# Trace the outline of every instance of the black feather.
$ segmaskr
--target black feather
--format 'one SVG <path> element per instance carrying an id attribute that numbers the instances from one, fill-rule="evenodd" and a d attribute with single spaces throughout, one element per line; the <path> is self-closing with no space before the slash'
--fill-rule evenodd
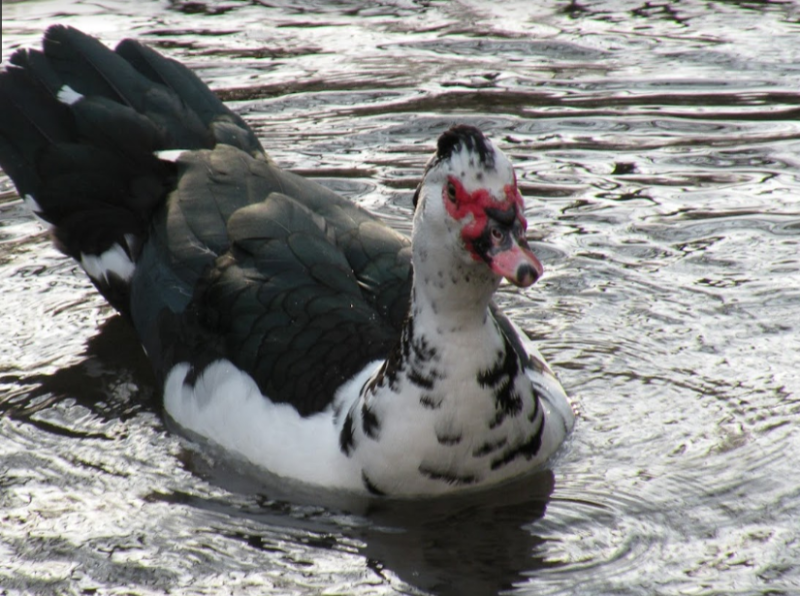
<path id="1" fill-rule="evenodd" d="M 476 153 L 480 164 L 487 169 L 494 169 L 494 153 L 483 133 L 475 127 L 463 124 L 459 124 L 451 127 L 440 136 L 437 143 L 436 161 L 440 162 L 448 159 L 455 153 L 463 149 Z"/>

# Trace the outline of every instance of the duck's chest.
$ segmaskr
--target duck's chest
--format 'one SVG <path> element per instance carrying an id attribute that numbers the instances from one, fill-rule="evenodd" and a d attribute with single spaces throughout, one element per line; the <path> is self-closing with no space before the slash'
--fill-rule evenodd
<path id="1" fill-rule="evenodd" d="M 543 426 L 542 408 L 531 382 L 509 342 L 500 333 L 457 343 L 448 343 L 414 332 L 413 327 L 399 344 L 398 350 L 362 388 L 359 398 L 345 414 L 340 444 L 347 455 L 359 464 L 365 486 L 374 492 L 397 494 L 433 493 L 497 481 L 520 473 L 535 454 Z"/>

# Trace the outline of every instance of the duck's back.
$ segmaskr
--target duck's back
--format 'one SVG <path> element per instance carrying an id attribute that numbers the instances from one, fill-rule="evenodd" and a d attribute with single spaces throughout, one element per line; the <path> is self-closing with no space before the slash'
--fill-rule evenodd
<path id="1" fill-rule="evenodd" d="M 315 182 L 284 172 L 272 164 L 250 129 L 238 116 L 227 109 L 190 70 L 131 40 L 123 41 L 114 52 L 75 29 L 58 26 L 48 29 L 43 52 L 27 51 L 13 55 L 11 68 L 0 76 L 0 164 L 35 211 L 52 225 L 59 248 L 79 262 L 112 305 L 132 320 L 155 369 L 163 379 L 178 362 L 190 363 L 194 377 L 214 360 L 227 359 L 254 378 L 263 394 L 276 402 L 290 402 L 303 416 L 325 409 L 337 388 L 370 360 L 384 356 L 396 339 L 409 301 L 409 242 L 366 212 Z"/>

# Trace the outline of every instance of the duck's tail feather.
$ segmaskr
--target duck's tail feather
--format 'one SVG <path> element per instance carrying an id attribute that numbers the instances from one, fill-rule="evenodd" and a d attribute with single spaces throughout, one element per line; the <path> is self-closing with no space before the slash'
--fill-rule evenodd
<path id="1" fill-rule="evenodd" d="M 250 154 L 265 157 L 262 147 L 242 119 L 230 111 L 189 69 L 132 40 L 124 40 L 114 52 L 87 34 L 66 26 L 52 26 L 45 33 L 42 51 L 24 50 L 14 53 L 5 72 L 0 73 L 0 166 L 13 181 L 21 195 L 39 216 L 53 225 L 54 238 L 62 251 L 79 261 L 98 288 L 119 311 L 128 312 L 129 285 L 153 213 L 175 185 L 175 165 L 164 159 L 170 152 L 211 148 L 220 143 L 234 145 Z"/>

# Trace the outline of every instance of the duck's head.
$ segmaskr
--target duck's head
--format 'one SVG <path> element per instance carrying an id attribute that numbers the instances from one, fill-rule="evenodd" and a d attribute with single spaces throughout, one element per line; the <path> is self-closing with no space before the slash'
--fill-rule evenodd
<path id="1" fill-rule="evenodd" d="M 502 277 L 518 286 L 525 287 L 534 283 L 543 273 L 542 265 L 531 250 L 525 237 L 527 225 L 524 215 L 524 201 L 517 187 L 515 174 L 510 160 L 478 129 L 467 125 L 455 125 L 438 138 L 437 150 L 428 163 L 421 183 L 415 195 L 414 246 L 426 257 L 432 251 L 447 251 L 458 261 L 487 267 L 498 278 Z"/>

